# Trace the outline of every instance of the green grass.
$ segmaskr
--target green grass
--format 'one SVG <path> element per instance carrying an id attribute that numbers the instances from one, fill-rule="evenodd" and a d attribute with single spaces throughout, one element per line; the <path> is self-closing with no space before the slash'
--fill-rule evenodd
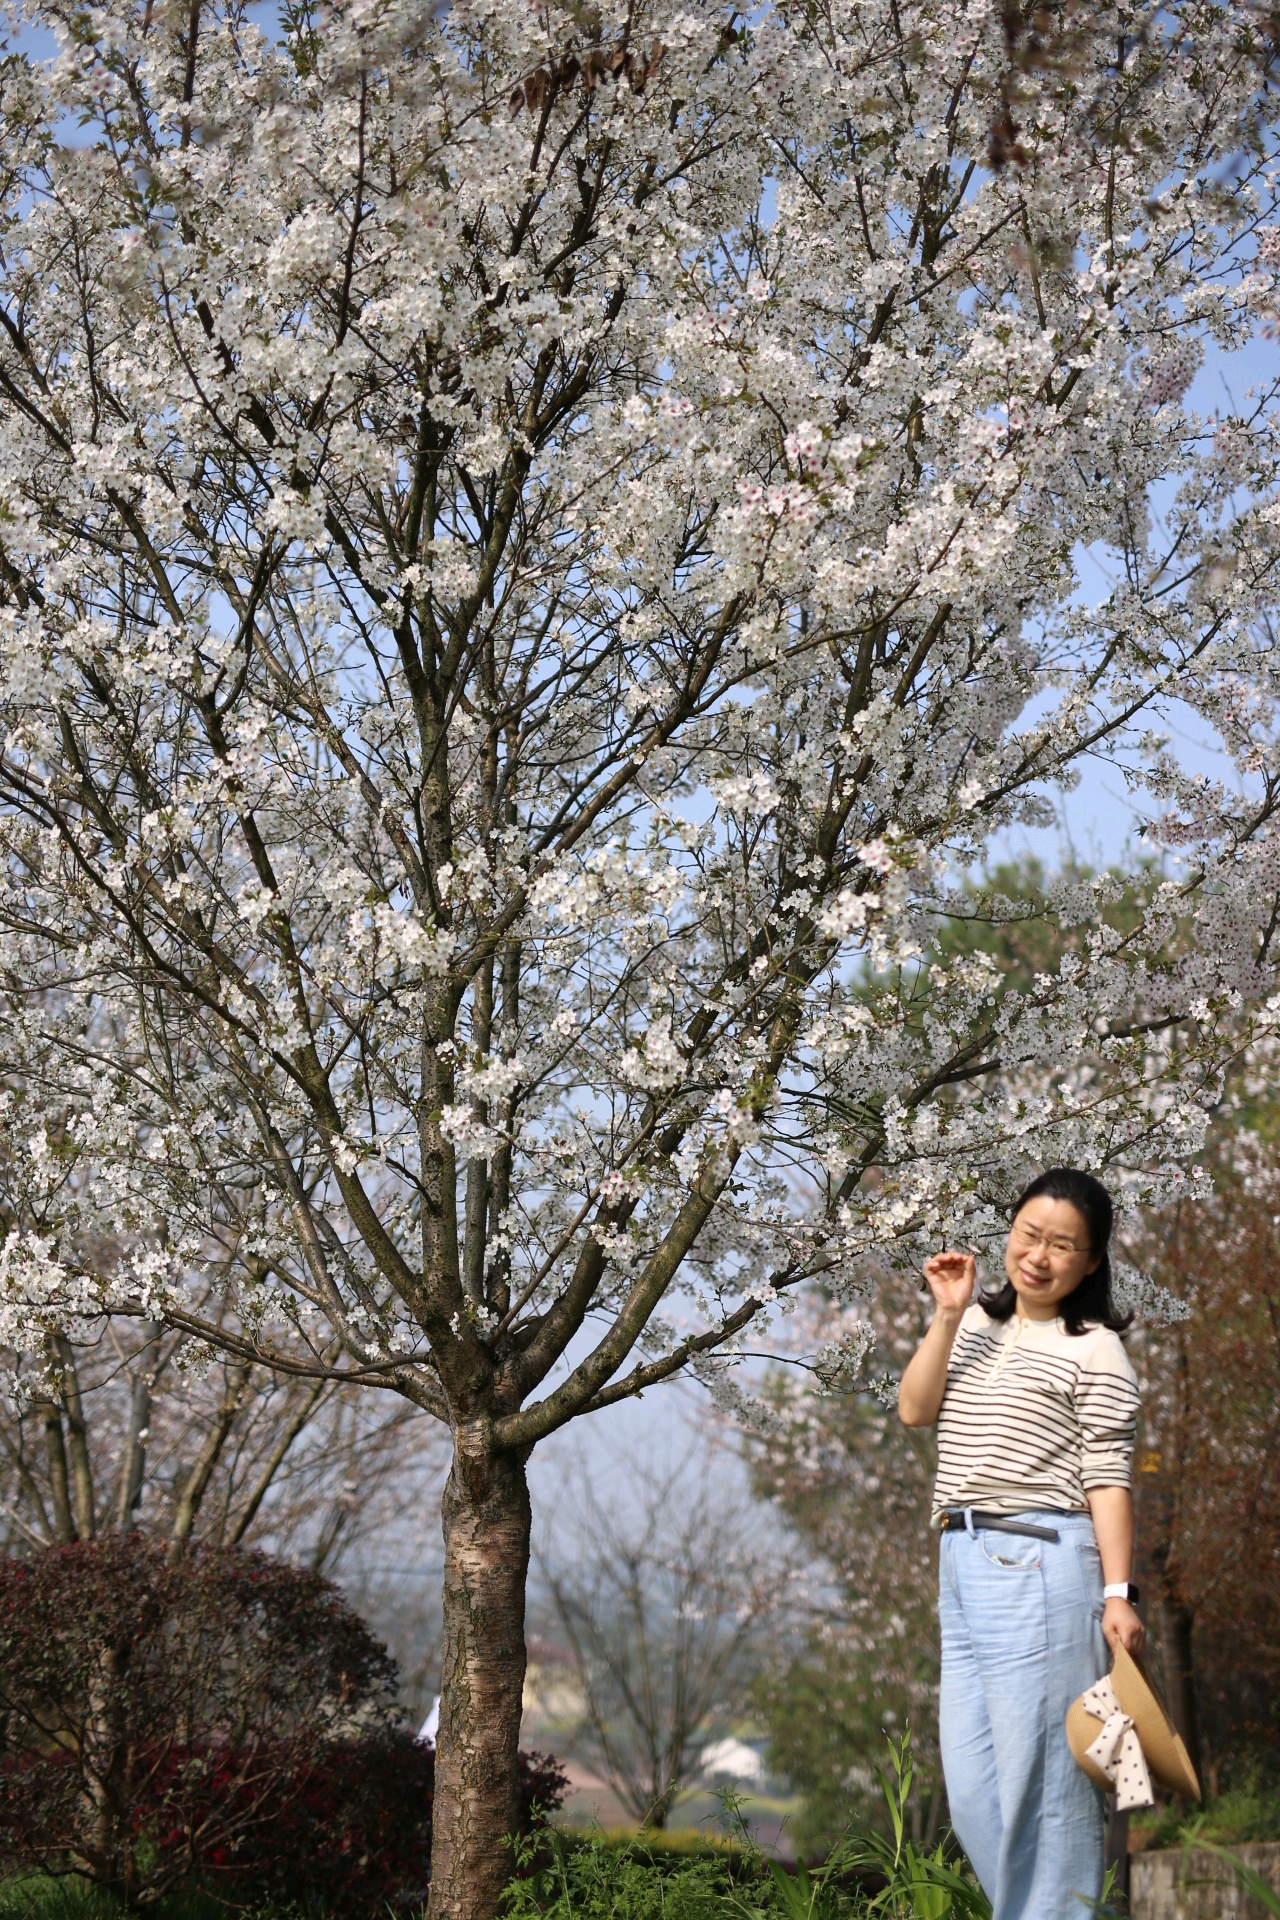
<path id="1" fill-rule="evenodd" d="M 16 1876 L 0 1882 L 0 1920 L 121 1920 L 128 1910 L 117 1897 L 72 1876 Z M 147 1911 L 156 1920 L 227 1920 L 228 1908 L 214 1897 L 196 1888 L 180 1888 L 163 1898 Z"/>

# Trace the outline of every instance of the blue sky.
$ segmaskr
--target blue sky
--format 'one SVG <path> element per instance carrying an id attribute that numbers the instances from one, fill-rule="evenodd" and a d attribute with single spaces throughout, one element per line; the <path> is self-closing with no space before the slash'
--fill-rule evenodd
<path id="1" fill-rule="evenodd" d="M 1140 830 L 1147 813 L 1142 795 L 1129 793 L 1118 770 L 1097 759 L 1083 763 L 1081 781 L 1072 793 L 1052 795 L 1059 818 L 1055 828 L 1015 831 L 999 837 L 992 845 L 992 861 L 1034 854 L 1051 867 L 1072 856 L 1094 867 L 1129 863 L 1142 849 Z M 1258 337 L 1239 353 L 1227 354 L 1212 345 L 1187 397 L 1187 405 L 1203 416 L 1217 416 L 1241 410 L 1249 388 L 1280 377 L 1280 343 Z M 1161 730 L 1169 736 L 1171 748 L 1186 769 L 1239 787 L 1237 773 L 1211 726 L 1184 704 L 1171 700 L 1162 711 Z M 1097 605 L 1111 588 L 1111 578 L 1104 555 L 1090 553 L 1080 557 L 1083 601 Z"/>

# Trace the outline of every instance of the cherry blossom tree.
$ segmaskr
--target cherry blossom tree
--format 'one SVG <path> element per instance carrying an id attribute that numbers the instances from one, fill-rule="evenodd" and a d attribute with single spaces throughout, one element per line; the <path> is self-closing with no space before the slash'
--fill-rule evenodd
<path id="1" fill-rule="evenodd" d="M 1206 421 L 1186 401 L 1203 352 L 1244 343 L 1280 311 L 1268 42 L 1250 9 L 1097 7 L 1063 58 L 1032 57 L 1015 13 L 984 0 L 787 0 L 742 14 L 704 0 L 288 4 L 267 35 L 234 0 L 113 0 L 94 10 L 34 0 L 0 67 L 0 838 L 0 1005 L 14 1202 L 1 1264 L 2 1341 L 32 1359 L 112 1309 L 280 1374 L 402 1396 L 446 1424 L 451 1439 L 432 1919 L 493 1913 L 515 1824 L 531 1448 L 568 1422 L 692 1368 L 730 1398 L 734 1345 L 808 1277 L 838 1293 L 863 1260 L 959 1231 L 980 1242 L 1024 1169 L 1044 1157 L 1109 1167 L 1148 1199 L 1175 1190 L 1246 1014 L 1266 1020 L 1280 879 L 1275 830 L 1276 383 Z M 1136 920 L 1107 917 L 1113 882 L 1065 880 L 1046 907 L 1082 938 L 1031 984 L 998 992 L 980 951 L 913 977 L 993 834 L 1044 818 L 1046 792 L 1101 756 L 1146 783 L 1171 865 Z M 1239 788 L 1185 778 L 1158 731 L 1173 697 L 1214 725 L 1243 776 Z M 1087 605 L 1085 555 L 1109 555 L 1115 584 Z M 226 1312 L 202 1312 L 214 1271 L 233 1283 Z"/>

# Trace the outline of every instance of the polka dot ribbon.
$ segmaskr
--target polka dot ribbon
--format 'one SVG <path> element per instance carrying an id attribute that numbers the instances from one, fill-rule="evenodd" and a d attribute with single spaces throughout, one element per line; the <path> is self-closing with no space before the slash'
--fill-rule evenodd
<path id="1" fill-rule="evenodd" d="M 1111 1784 L 1117 1811 L 1153 1806 L 1154 1797 L 1146 1761 L 1133 1721 L 1121 1710 L 1108 1674 L 1082 1695 L 1081 1705 L 1091 1716 L 1103 1722 L 1102 1730 L 1086 1751 Z"/>

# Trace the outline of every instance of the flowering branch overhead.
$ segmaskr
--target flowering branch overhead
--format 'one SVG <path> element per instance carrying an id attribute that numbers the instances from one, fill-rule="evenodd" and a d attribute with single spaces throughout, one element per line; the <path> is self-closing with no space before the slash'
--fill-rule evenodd
<path id="1" fill-rule="evenodd" d="M 1270 712 L 1272 402 L 1207 435 L 1159 371 L 1175 353 L 1187 379 L 1205 329 L 1243 339 L 1276 271 L 1247 239 L 1270 209 L 1271 163 L 1260 150 L 1213 218 L 1165 138 L 1142 174 L 1129 148 L 1073 147 L 1051 93 L 1038 101 L 1037 165 L 984 178 L 966 157 L 1007 32 L 919 15 L 910 87 L 951 63 L 939 161 L 878 94 L 901 39 L 825 41 L 781 11 L 744 38 L 712 16 L 643 57 L 661 92 L 557 97 L 579 74 L 628 73 L 629 42 L 534 68 L 540 130 L 517 136 L 489 117 L 491 16 L 334 15 L 315 67 L 229 16 L 205 19 L 189 110 L 174 103 L 168 43 L 125 10 L 106 35 L 67 15 L 52 68 L 19 61 L 6 273 L 6 802 L 13 1060 L 35 1048 L 48 1073 L 10 1096 L 59 1113 L 68 1215 L 33 1185 L 6 1264 L 76 1271 L 75 1236 L 105 1206 L 164 1254 L 144 1289 L 118 1275 L 112 1302 L 169 1307 L 215 1246 L 239 1264 L 257 1352 L 318 1316 L 355 1358 L 443 1413 L 487 1377 L 509 1440 L 527 1442 L 600 1397 L 680 1273 L 712 1304 L 776 1266 L 781 1284 L 1001 1188 L 1000 1155 L 1031 1158 L 1043 1129 L 1114 1158 L 1171 1102 L 1186 1141 L 1218 1060 L 1202 1007 L 1265 987 L 1266 953 L 1204 941 L 1153 967 L 1177 915 L 1230 916 L 1223 889 L 1271 901 L 1271 780 L 1251 819 L 1158 757 L 1145 772 L 1197 863 L 1121 941 L 1099 929 L 1077 971 L 984 1011 L 982 980 L 933 981 L 928 1038 L 855 978 L 924 949 L 951 873 L 1089 751 L 1116 751 L 1171 683 L 1216 721 L 1247 678 L 1239 744 L 1257 760 Z M 1215 109 L 1218 149 L 1245 141 L 1253 73 L 1225 22 L 1214 55 L 1238 85 Z M 1123 553 L 1126 584 L 1087 612 L 1075 596 L 1071 544 Z M 580 1325 L 603 1305 L 614 1318 L 597 1349 L 538 1405 L 523 1407 Z M 1102 1029 L 1129 1036 L 1087 1095 L 1071 1069 Z M 726 1305 L 678 1343 L 688 1358 L 746 1320 Z M 74 148 L 39 130 L 74 107 L 102 134 Z M 886 122 L 874 167 L 849 144 L 853 110 Z M 899 1208 L 859 1201 L 871 1167 L 902 1185 Z M 1166 523 L 1139 504 L 1152 479 L 1178 475 Z M 850 257 L 837 329 L 828 232 Z M 768 168 L 782 168 L 774 226 L 755 215 Z M 517 65 L 535 22 L 501 42 Z M 1010 1074 L 1025 1118 L 1007 1125 Z M 797 1175 L 826 1203 L 794 1203 Z"/>

